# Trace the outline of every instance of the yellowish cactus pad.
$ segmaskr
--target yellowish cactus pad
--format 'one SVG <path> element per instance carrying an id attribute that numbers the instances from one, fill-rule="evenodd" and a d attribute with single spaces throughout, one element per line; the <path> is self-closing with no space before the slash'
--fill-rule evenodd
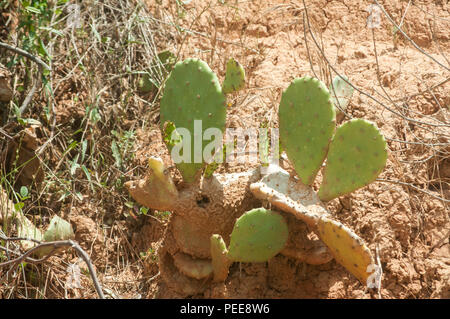
<path id="1" fill-rule="evenodd" d="M 219 234 L 213 234 L 210 239 L 211 254 L 212 260 L 212 264 L 214 276 L 214 282 L 218 282 L 225 281 L 228 275 L 229 269 L 232 262 L 228 259 L 227 255 L 228 251 L 226 247 L 226 244 L 223 239 Z"/>
<path id="2" fill-rule="evenodd" d="M 133 199 L 142 205 L 153 209 L 162 210 L 171 210 L 174 204 L 178 199 L 178 192 L 172 179 L 166 169 L 162 160 L 157 157 L 152 157 L 148 160 L 149 166 L 149 172 L 145 180 L 133 181 L 129 181 L 125 183 L 125 185 Z"/>
<path id="3" fill-rule="evenodd" d="M 173 256 L 175 266 L 185 275 L 192 278 L 197 279 L 203 279 L 207 278 L 212 275 L 213 271 L 212 265 L 210 260 L 202 259 L 194 259 L 189 255 L 179 252 Z"/>
<path id="4" fill-rule="evenodd" d="M 317 223 L 318 232 L 321 240 L 326 244 L 338 263 L 344 267 L 358 279 L 361 283 L 366 284 L 368 277 L 372 274 L 367 272 L 369 265 L 374 265 L 374 260 L 370 251 L 361 238 L 357 236 L 354 232 L 339 222 L 322 216 Z"/>

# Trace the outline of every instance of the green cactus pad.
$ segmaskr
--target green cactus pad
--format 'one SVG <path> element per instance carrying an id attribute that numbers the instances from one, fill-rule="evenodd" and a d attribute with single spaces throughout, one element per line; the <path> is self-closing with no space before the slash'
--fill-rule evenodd
<path id="1" fill-rule="evenodd" d="M 138 84 L 138 88 L 140 92 L 145 94 L 153 91 L 157 88 L 157 84 L 156 86 L 155 82 L 148 73 L 144 73 L 139 80 Z"/>
<path id="2" fill-rule="evenodd" d="M 245 72 L 242 66 L 234 59 L 230 58 L 227 63 L 226 75 L 223 84 L 223 92 L 226 94 L 240 90 L 245 87 Z"/>
<path id="3" fill-rule="evenodd" d="M 216 282 L 225 281 L 228 275 L 229 269 L 231 263 L 227 256 L 228 251 L 227 250 L 226 245 L 222 237 L 218 234 L 213 234 L 210 239 L 210 243 L 212 263 L 214 278 L 213 280 Z"/>
<path id="4" fill-rule="evenodd" d="M 288 236 L 288 228 L 284 219 L 280 214 L 273 211 L 262 208 L 258 208 L 247 212 L 237 220 L 231 235 L 231 240 L 229 248 L 228 257 L 231 261 L 246 262 L 264 262 L 273 257 L 281 251 L 286 243 Z"/>
<path id="5" fill-rule="evenodd" d="M 204 165 L 203 152 L 204 147 L 212 141 L 202 139 L 205 130 L 209 128 L 217 128 L 223 132 L 225 127 L 226 111 L 226 101 L 217 77 L 205 62 L 197 59 L 188 59 L 176 64 L 166 82 L 163 96 L 161 100 L 160 115 L 161 128 L 164 129 L 164 123 L 168 121 L 172 122 L 178 130 L 181 128 L 187 129 L 190 133 L 191 137 L 191 156 L 189 164 L 186 162 L 176 163 L 177 167 L 180 171 L 185 182 L 193 182 L 198 171 L 202 169 Z M 194 120 L 201 120 L 202 128 L 200 132 L 201 136 L 194 136 Z M 196 139 L 201 142 L 201 153 L 198 153 L 199 162 L 195 163 L 195 152 Z M 170 150 L 174 146 L 168 146 Z"/>
<path id="6" fill-rule="evenodd" d="M 324 172 L 324 178 L 318 193 L 319 198 L 323 201 L 327 201 L 365 186 L 376 179 L 385 166 L 387 158 L 387 148 L 385 139 L 374 123 L 361 119 L 353 119 L 339 127 L 330 145 L 327 162 Z"/>
<path id="7" fill-rule="evenodd" d="M 345 111 L 355 89 L 342 79 L 348 80 L 347 76 L 336 76 L 333 80 L 329 90 L 331 95 L 331 99 L 335 108 L 336 114 L 341 113 L 340 109 Z"/>
<path id="8" fill-rule="evenodd" d="M 327 154 L 328 146 L 333 134 L 335 127 L 335 112 L 330 99 L 330 95 L 324 84 L 315 78 L 305 77 L 295 79 L 283 93 L 279 109 L 279 117 L 280 137 L 281 143 L 294 167 L 296 172 L 303 183 L 307 185 L 311 185 Z"/>

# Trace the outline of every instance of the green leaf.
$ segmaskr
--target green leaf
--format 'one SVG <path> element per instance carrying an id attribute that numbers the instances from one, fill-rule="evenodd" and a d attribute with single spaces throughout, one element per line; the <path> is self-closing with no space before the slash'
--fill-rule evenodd
<path id="1" fill-rule="evenodd" d="M 39 27 L 39 29 L 47 31 L 51 33 L 57 34 L 57 35 L 61 36 L 65 35 L 62 32 L 56 29 L 49 27 Z"/>
<path id="2" fill-rule="evenodd" d="M 84 160 L 87 148 L 87 140 L 83 140 L 82 145 L 82 149 L 81 162 L 85 161 Z"/>
<path id="3" fill-rule="evenodd" d="M 70 170 L 70 174 L 73 176 L 74 175 L 76 171 L 80 166 L 77 162 L 78 162 L 78 153 L 75 158 L 71 163 Z"/>
<path id="4" fill-rule="evenodd" d="M 27 197 L 29 193 L 27 188 L 26 186 L 22 186 L 20 189 L 20 195 L 22 198 L 26 198 Z"/>
<path id="5" fill-rule="evenodd" d="M 78 141 L 73 141 L 68 147 L 68 148 L 65 153 L 75 148 L 76 148 L 79 143 Z"/>
<path id="6" fill-rule="evenodd" d="M 67 191 L 65 193 L 61 195 L 59 199 L 58 198 L 57 202 L 63 201 L 66 197 L 67 198 L 71 193 Z"/>
<path id="7" fill-rule="evenodd" d="M 122 165 L 122 160 L 117 144 L 115 140 L 113 140 L 111 146 L 112 153 L 115 160 L 115 165 L 120 169 Z"/>
<path id="8" fill-rule="evenodd" d="M 92 30 L 94 34 L 94 35 L 100 44 L 102 41 L 101 37 L 96 28 L 95 24 L 91 24 L 93 25 L 90 25 Z"/>
<path id="9" fill-rule="evenodd" d="M 39 39 L 39 52 L 42 56 L 50 58 L 50 56 L 47 49 L 44 44 L 42 40 L 43 39 Z"/>
<path id="10" fill-rule="evenodd" d="M 40 121 L 30 118 L 26 118 L 28 119 L 21 119 L 24 125 L 35 125 L 42 126 L 42 123 Z"/>
<path id="11" fill-rule="evenodd" d="M 89 171 L 85 165 L 82 165 L 81 167 L 87 178 L 91 187 L 92 191 L 95 192 L 95 189 L 94 189 L 92 181 L 90 172 Z"/>
<path id="12" fill-rule="evenodd" d="M 126 205 L 127 207 L 132 209 L 134 206 L 134 202 L 129 201 L 125 203 L 125 207 Z"/>
<path id="13" fill-rule="evenodd" d="M 101 118 L 101 116 L 98 110 L 98 108 L 94 107 L 90 112 L 89 117 L 93 124 L 96 124 Z"/>
<path id="14" fill-rule="evenodd" d="M 40 14 L 41 14 L 41 11 L 37 8 L 30 6 L 28 6 L 24 8 L 26 9 L 26 10 L 33 13 Z"/>
<path id="15" fill-rule="evenodd" d="M 83 194 L 82 196 L 81 192 L 76 192 L 75 194 L 79 201 L 82 201 L 83 199 Z"/>
<path id="16" fill-rule="evenodd" d="M 50 222 L 50 224 L 47 230 L 44 234 L 44 240 L 47 241 L 51 241 L 64 240 L 73 239 L 74 237 L 74 233 L 71 224 L 63 219 L 57 216 L 54 216 Z"/>
<path id="17" fill-rule="evenodd" d="M 23 202 L 19 202 L 15 204 L 14 203 L 14 208 L 16 212 L 20 212 L 24 206 L 24 203 Z"/>

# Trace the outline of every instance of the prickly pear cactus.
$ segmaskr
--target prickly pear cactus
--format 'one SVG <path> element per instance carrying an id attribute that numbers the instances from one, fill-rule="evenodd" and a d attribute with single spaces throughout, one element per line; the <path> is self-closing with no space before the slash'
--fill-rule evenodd
<path id="1" fill-rule="evenodd" d="M 243 67 L 234 59 L 230 58 L 227 63 L 226 74 L 225 79 L 222 86 L 223 88 L 223 92 L 226 94 L 240 90 L 245 87 L 245 72 Z"/>
<path id="2" fill-rule="evenodd" d="M 328 146 L 333 134 L 335 127 L 335 112 L 331 101 L 329 92 L 322 82 L 314 78 L 308 77 L 294 79 L 288 88 L 283 92 L 279 109 L 280 141 L 303 184 L 311 185 L 326 156 L 328 150 Z"/>
<path id="3" fill-rule="evenodd" d="M 367 278 L 364 267 L 372 262 L 372 255 L 359 237 L 340 223 L 334 222 L 322 201 L 354 189 L 347 187 L 349 176 L 362 173 L 363 178 L 352 184 L 358 186 L 371 181 L 375 170 L 382 171 L 381 162 L 374 162 L 372 157 L 386 157 L 379 146 L 383 144 L 373 129 L 354 121 L 339 128 L 330 150 L 330 155 L 325 174 L 325 180 L 336 181 L 338 169 L 348 174 L 336 187 L 324 186 L 320 189 L 324 196 L 320 198 L 308 184 L 312 183 L 326 155 L 335 130 L 335 114 L 328 90 L 320 81 L 307 77 L 294 81 L 283 94 L 279 112 L 279 117 L 281 141 L 303 184 L 286 172 L 276 172 L 261 179 L 261 174 L 267 174 L 271 166 L 265 167 L 264 172 L 259 170 L 228 174 L 211 174 L 207 177 L 196 174 L 204 167 L 203 158 L 195 163 L 176 163 L 187 185 L 177 190 L 160 161 L 150 161 L 151 174 L 144 180 L 125 183 L 135 201 L 154 209 L 173 211 L 168 228 L 158 252 L 161 276 L 170 288 L 187 295 L 203 292 L 209 279 L 214 275 L 214 281 L 225 281 L 231 262 L 264 262 L 280 253 L 313 264 L 327 263 L 333 257 L 361 281 Z M 188 59 L 176 65 L 167 81 L 161 105 L 161 127 L 175 133 L 176 139 L 164 138 L 170 150 L 182 143 L 187 131 L 195 139 L 208 128 L 218 128 L 223 131 L 225 124 L 226 106 L 224 94 L 215 75 L 203 61 Z M 288 227 L 286 221 L 294 219 L 315 233 L 324 242 L 303 246 L 289 231 L 296 232 L 300 227 Z M 260 205 L 251 194 L 249 190 L 258 198 L 268 202 L 284 212 L 280 213 L 262 208 L 251 209 Z M 348 165 L 353 165 L 349 174 L 344 167 L 335 167 L 333 162 L 339 162 L 343 151 L 348 153 L 342 159 Z M 206 142 L 192 143 L 186 151 L 194 155 L 196 148 L 203 152 Z M 194 126 L 196 120 L 202 121 L 200 128 Z M 364 171 L 356 170 L 361 167 L 364 160 Z M 342 135 L 344 142 L 337 142 Z M 192 183 L 198 177 L 198 183 Z"/>
<path id="4" fill-rule="evenodd" d="M 187 148 L 190 153 L 186 162 L 176 162 L 176 165 L 183 177 L 184 181 L 188 183 L 193 182 L 198 171 L 202 169 L 205 163 L 203 153 L 204 147 L 212 141 L 203 140 L 203 135 L 206 130 L 210 128 L 216 128 L 223 132 L 225 127 L 226 111 L 226 100 L 223 92 L 217 77 L 205 62 L 198 59 L 186 59 L 185 61 L 179 62 L 175 65 L 169 77 L 166 82 L 163 96 L 160 105 L 160 116 L 161 128 L 164 128 L 165 122 L 172 122 L 175 126 L 179 134 L 183 135 L 181 129 L 186 129 L 190 135 L 190 141 Z M 170 151 L 174 146 L 169 146 Z M 196 130 L 193 129 L 196 124 Z"/>
<path id="5" fill-rule="evenodd" d="M 313 229 L 337 261 L 365 285 L 370 274 L 367 270 L 372 269 L 373 259 L 371 252 L 364 243 L 354 232 L 337 221 L 333 221 L 330 214 L 323 203 L 341 195 L 349 193 L 374 181 L 386 164 L 387 152 L 385 139 L 373 123 L 360 119 L 351 120 L 338 128 L 329 146 L 325 139 L 320 142 L 326 145 L 320 150 L 310 142 L 309 137 L 313 129 L 304 129 L 304 123 L 310 123 L 309 127 L 314 127 L 317 134 L 317 126 L 327 123 L 318 116 L 313 116 L 317 110 L 313 103 L 309 103 L 314 99 L 305 99 L 305 88 L 307 84 L 312 87 L 311 91 L 326 91 L 323 87 L 318 89 L 311 84 L 319 82 L 306 77 L 306 80 L 296 79 L 283 94 L 279 113 L 280 131 L 281 141 L 302 182 L 312 183 L 323 159 L 328 154 L 327 162 L 323 175 L 323 181 L 317 195 L 311 187 L 307 187 L 278 167 L 269 169 L 267 174 L 259 181 L 251 185 L 250 189 L 257 198 L 267 200 L 270 204 L 304 222 Z M 307 152 L 319 152 L 322 159 L 313 165 L 307 158 L 308 153 L 300 153 L 301 147 Z M 285 255 L 303 260 L 310 260 L 297 250 L 293 250 L 289 247 L 283 251 Z M 300 96 L 304 99 L 302 105 L 307 111 L 303 112 L 297 112 L 294 98 Z M 323 258 L 314 258 L 313 262 L 327 260 L 326 251 Z M 328 96 L 324 92 L 320 92 L 320 97 Z M 302 124 L 295 128 L 295 121 Z M 333 136 L 333 130 L 329 131 L 329 137 Z M 331 107 L 327 101 L 327 111 Z M 293 151 L 296 146 L 298 152 Z M 319 246 L 319 253 L 323 251 Z M 318 252 L 317 257 L 322 257 Z"/>
<path id="6" fill-rule="evenodd" d="M 170 72 L 175 64 L 176 60 L 176 56 L 170 51 L 169 50 L 165 50 L 165 51 L 160 52 L 157 57 L 157 58 L 159 61 L 164 68 L 166 72 Z M 156 64 L 158 61 L 155 61 Z"/>
<path id="7" fill-rule="evenodd" d="M 142 204 L 150 208 L 155 208 L 161 210 L 169 210 L 173 207 L 173 203 L 178 199 L 178 192 L 173 181 L 167 171 L 161 158 L 154 157 L 150 157 L 148 161 L 149 167 L 147 178 L 137 181 L 131 181 L 124 183 L 132 197 Z"/>
<path id="8" fill-rule="evenodd" d="M 362 187 L 374 181 L 383 169 L 386 163 L 387 157 L 387 147 L 385 139 L 374 124 L 368 121 L 361 119 L 353 119 L 338 128 L 329 149 L 327 163 L 324 172 L 324 178 L 318 193 L 319 197 L 322 201 L 328 201 L 341 195 L 349 193 Z"/>
<path id="9" fill-rule="evenodd" d="M 250 211 L 241 216 L 237 221 L 231 234 L 231 240 L 228 254 L 228 258 L 234 261 L 247 262 L 264 262 L 276 255 L 284 246 L 288 237 L 288 229 L 285 221 L 280 214 L 263 208 L 258 208 Z"/>
<path id="10" fill-rule="evenodd" d="M 263 200 L 267 200 L 272 205 L 276 207 L 281 211 L 292 214 L 298 220 L 306 223 L 319 237 L 326 247 L 323 247 L 315 243 L 315 247 L 306 252 L 301 249 L 301 245 L 294 245 L 294 248 L 287 246 L 280 253 L 286 256 L 311 264 L 322 264 L 330 261 L 332 257 L 363 283 L 367 283 L 366 279 L 371 274 L 366 271 L 368 266 L 373 263 L 373 258 L 370 251 L 365 245 L 362 239 L 355 234 L 352 230 L 346 227 L 339 222 L 331 219 L 332 215 L 318 198 L 312 188 L 295 182 L 293 176 L 287 179 L 285 170 L 280 169 L 265 176 L 258 182 L 251 184 L 250 189 L 255 196 Z M 288 226 L 292 227 L 294 223 L 290 222 Z M 303 247 L 308 246 L 307 244 L 303 243 Z"/>
<path id="11" fill-rule="evenodd" d="M 204 259 L 193 259 L 190 255 L 179 252 L 175 254 L 174 253 L 173 258 L 175 266 L 185 275 L 191 278 L 198 279 L 198 280 L 202 279 L 207 278 L 212 274 L 213 270 L 210 260 Z"/>
<path id="12" fill-rule="evenodd" d="M 290 176 L 288 172 L 276 165 L 271 165 L 269 171 L 258 182 L 250 184 L 250 190 L 254 196 L 262 200 L 268 200 L 271 204 L 279 209 L 279 210 L 293 214 L 296 218 L 302 221 L 311 227 L 315 226 L 319 218 L 329 214 L 323 204 L 319 199 L 317 195 L 312 188 L 301 183 L 295 177 Z"/>
<path id="13" fill-rule="evenodd" d="M 213 174 L 209 178 L 201 177 L 199 183 L 190 183 L 177 190 L 176 197 L 172 189 L 173 182 L 169 175 L 163 174 L 161 179 L 155 179 L 152 172 L 140 181 L 131 181 L 124 183 L 134 200 L 141 204 L 154 209 L 173 211 L 166 233 L 158 250 L 158 257 L 161 276 L 170 288 L 186 296 L 200 293 L 206 289 L 212 276 L 213 260 L 213 243 L 209 240 L 213 234 L 218 234 L 228 241 L 234 227 L 236 219 L 240 217 L 244 211 L 248 211 L 259 204 L 248 190 L 250 184 L 260 179 L 259 169 L 247 172 L 224 174 Z M 214 279 L 220 281 L 225 280 L 228 273 L 229 263 L 222 260 L 219 264 L 222 268 L 222 275 L 216 275 L 218 267 L 214 267 Z M 161 166 L 162 173 L 167 170 Z M 160 159 L 156 163 L 163 163 Z M 166 198 L 172 198 L 168 202 Z M 151 165 L 153 170 L 155 165 Z"/>

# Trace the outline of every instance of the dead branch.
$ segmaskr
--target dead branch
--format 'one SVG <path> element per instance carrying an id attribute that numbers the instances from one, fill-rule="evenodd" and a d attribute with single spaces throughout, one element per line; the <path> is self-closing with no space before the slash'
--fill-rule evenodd
<path id="1" fill-rule="evenodd" d="M 11 265 L 12 268 L 16 266 L 19 263 L 25 260 L 31 263 L 41 263 L 45 261 L 56 252 L 59 248 L 71 248 L 75 249 L 79 256 L 83 259 L 87 266 L 95 287 L 100 299 L 105 299 L 102 289 L 100 285 L 95 271 L 88 255 L 79 245 L 78 243 L 72 240 L 67 240 L 47 242 L 43 242 L 33 239 L 29 238 L 15 237 L 7 237 L 0 235 L 0 239 L 6 241 L 20 241 L 24 240 L 31 241 L 37 243 L 37 245 L 19 256 L 15 258 L 5 262 L 0 263 L 0 267 L 7 266 Z M 47 248 L 48 247 L 52 249 L 47 255 L 42 258 L 38 259 L 34 259 L 29 257 L 34 253 L 43 248 Z M 13 253 L 17 255 L 16 251 Z"/>
<path id="2" fill-rule="evenodd" d="M 0 48 L 4 48 L 8 50 L 12 51 L 29 59 L 38 64 L 39 76 L 35 76 L 35 81 L 32 87 L 19 109 L 19 114 L 21 114 L 25 111 L 33 96 L 40 82 L 39 79 L 43 72 L 43 69 L 51 70 L 50 66 L 37 57 L 19 48 L 11 46 L 5 43 L 0 42 Z"/>
<path id="3" fill-rule="evenodd" d="M 27 52 L 22 49 L 15 47 L 12 46 L 2 42 L 0 42 L 0 47 L 1 47 L 14 52 L 27 58 L 38 64 L 44 68 L 48 70 L 51 70 L 50 66 L 49 66 L 39 58 Z"/>

